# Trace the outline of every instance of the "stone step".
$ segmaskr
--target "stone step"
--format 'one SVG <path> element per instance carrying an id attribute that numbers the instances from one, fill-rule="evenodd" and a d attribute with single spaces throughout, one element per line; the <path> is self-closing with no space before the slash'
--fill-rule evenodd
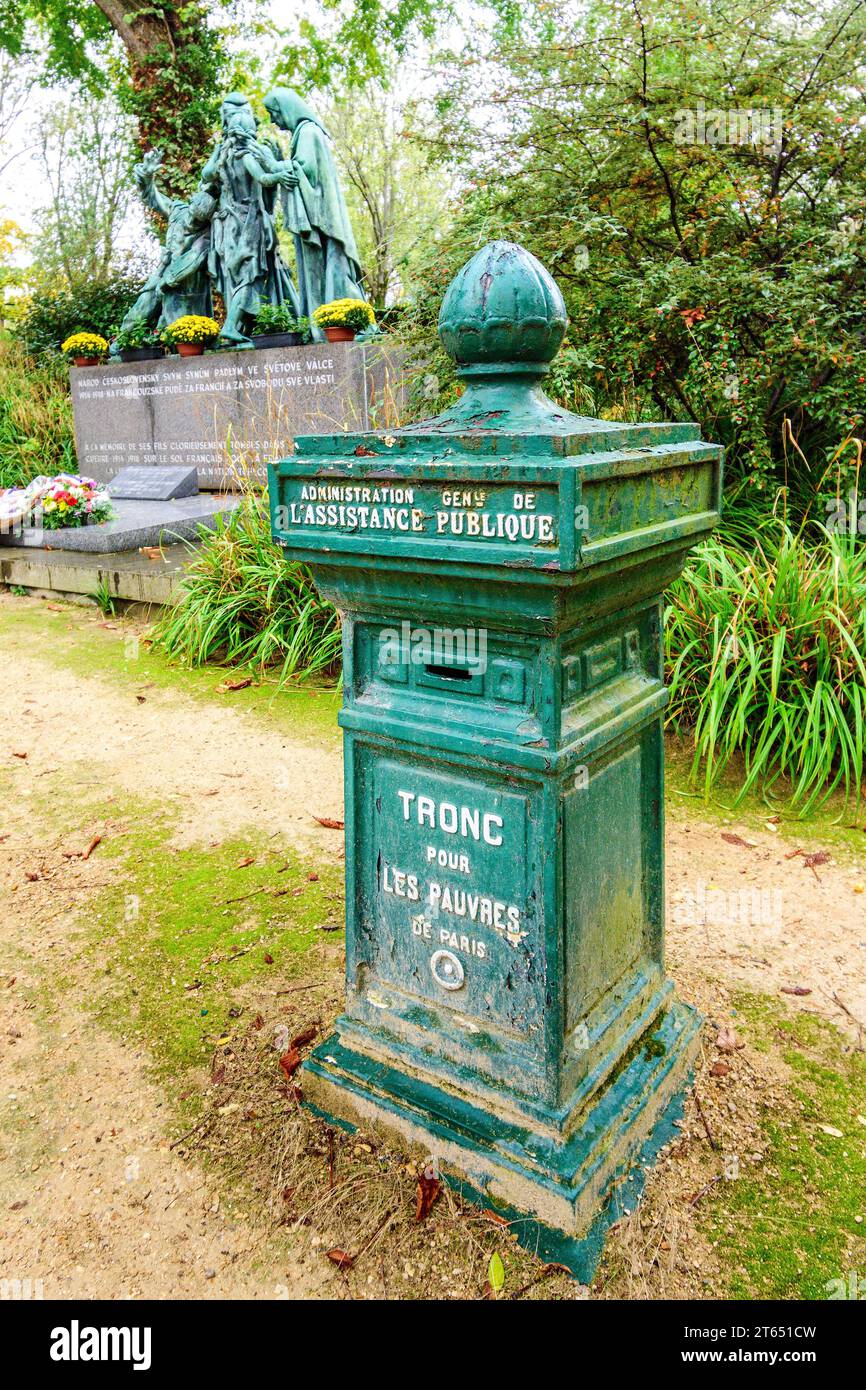
<path id="1" fill-rule="evenodd" d="M 87 598 L 106 585 L 113 598 L 135 603 L 164 605 L 170 601 L 184 569 L 198 550 L 197 546 L 177 544 L 162 549 L 159 558 L 153 559 L 138 551 L 112 552 L 57 551 L 9 546 L 0 550 L 0 582 L 10 586 L 20 586 L 49 596 Z"/>

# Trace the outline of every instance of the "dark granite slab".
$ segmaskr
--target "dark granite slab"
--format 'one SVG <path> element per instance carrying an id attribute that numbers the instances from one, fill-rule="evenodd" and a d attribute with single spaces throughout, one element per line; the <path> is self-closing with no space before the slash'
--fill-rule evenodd
<path id="1" fill-rule="evenodd" d="M 198 491 L 197 467 L 181 466 L 170 467 L 150 466 L 126 467 L 114 477 L 108 485 L 107 491 L 113 499 L 148 500 L 171 500 L 195 495 Z"/>
<path id="2" fill-rule="evenodd" d="M 115 514 L 111 521 L 97 525 L 57 530 L 18 529 L 0 538 L 0 543 L 36 548 L 96 553 L 134 550 L 144 546 L 169 545 L 180 540 L 197 538 L 201 526 L 213 527 L 218 517 L 228 515 L 240 502 L 240 497 L 215 494 L 199 494 L 193 497 L 164 501 L 116 499 L 111 503 Z"/>
<path id="3" fill-rule="evenodd" d="M 200 488 L 227 489 L 237 485 L 239 475 L 265 481 L 267 463 L 290 455 L 296 435 L 396 427 L 404 399 L 403 350 L 390 344 L 317 343 L 297 348 L 210 352 L 195 358 L 167 357 L 161 360 L 70 369 L 79 470 L 105 484 L 127 467 L 196 467 Z"/>

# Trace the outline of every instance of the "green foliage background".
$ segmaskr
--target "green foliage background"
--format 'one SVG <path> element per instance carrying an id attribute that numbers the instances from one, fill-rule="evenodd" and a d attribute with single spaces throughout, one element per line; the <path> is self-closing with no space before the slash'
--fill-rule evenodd
<path id="1" fill-rule="evenodd" d="M 573 408 L 610 417 L 694 419 L 728 450 L 728 483 L 744 480 L 770 498 L 779 482 L 790 486 L 804 509 L 827 460 L 846 437 L 863 434 L 866 405 L 866 241 L 862 200 L 866 173 L 866 5 L 768 0 L 701 0 L 655 4 L 610 0 L 581 10 L 554 2 L 529 8 L 517 38 L 499 41 L 493 61 L 486 45 L 466 49 L 447 71 L 429 131 L 434 146 L 464 172 L 466 185 L 453 230 L 429 257 L 411 328 L 417 342 L 429 341 L 442 289 L 476 247 L 497 236 L 522 242 L 552 271 L 565 295 L 572 325 L 552 378 L 554 393 Z M 451 388 L 450 369 L 440 357 L 437 364 L 445 393 Z M 702 112 L 705 140 L 690 140 Z M 751 131 L 772 134 L 771 144 L 755 143 Z"/>

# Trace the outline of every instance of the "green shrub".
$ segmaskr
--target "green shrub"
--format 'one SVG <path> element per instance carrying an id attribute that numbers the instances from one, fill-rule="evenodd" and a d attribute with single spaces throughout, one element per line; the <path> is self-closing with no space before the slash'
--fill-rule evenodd
<path id="1" fill-rule="evenodd" d="M 689 730 L 695 743 L 694 775 L 702 765 L 705 795 L 736 756 L 742 756 L 746 770 L 737 800 L 755 786 L 769 793 L 782 783 L 802 816 L 840 785 L 859 801 L 863 772 L 866 705 L 866 550 L 861 537 L 821 532 L 814 543 L 776 517 L 765 524 L 752 548 L 713 538 L 696 549 L 680 579 L 671 587 L 665 627 L 665 644 L 671 690 L 670 719 L 676 728 Z"/>
<path id="2" fill-rule="evenodd" d="M 284 333 L 300 333 L 306 342 L 310 335 L 309 318 L 296 316 L 290 304 L 283 303 L 277 305 L 263 304 L 256 315 L 252 331 L 256 335 Z"/>
<path id="3" fill-rule="evenodd" d="M 118 329 L 114 337 L 114 348 L 119 352 L 146 348 L 151 349 L 163 349 L 163 344 L 160 334 L 154 329 L 150 327 L 146 319 L 137 317 L 126 326 Z"/>
<path id="4" fill-rule="evenodd" d="M 67 368 L 60 358 L 35 362 L 17 343 L 0 340 L 0 488 L 22 486 L 38 475 L 77 471 Z"/>
<path id="5" fill-rule="evenodd" d="M 154 642 L 172 657 L 194 667 L 212 661 L 264 669 L 279 666 L 280 682 L 292 676 L 334 674 L 338 670 L 341 652 L 341 627 L 335 608 L 318 594 L 307 567 L 287 562 L 271 538 L 270 522 L 264 498 L 248 494 L 234 513 L 203 537 L 201 548 L 185 573 L 177 601 L 165 611 L 151 632 Z"/>
<path id="6" fill-rule="evenodd" d="M 97 333 L 110 340 L 116 325 L 121 322 L 141 291 L 141 277 L 130 271 L 105 282 L 90 282 L 70 288 L 53 289 L 38 289 L 33 292 L 16 326 L 16 333 L 28 351 L 34 353 L 59 351 L 60 344 L 73 333 L 80 330 Z"/>
<path id="7" fill-rule="evenodd" d="M 822 467 L 843 438 L 866 429 L 866 259 L 863 235 L 863 194 L 866 145 L 862 95 L 866 30 L 863 6 L 807 5 L 798 0 L 694 0 L 689 5 L 589 2 L 581 5 L 510 6 L 490 63 L 487 27 L 468 32 L 458 54 L 441 64 L 433 150 L 459 169 L 461 193 L 452 223 L 414 264 L 416 293 L 403 321 L 404 334 L 447 400 L 452 387 L 450 362 L 430 351 L 443 290 L 459 267 L 493 237 L 515 240 L 534 253 L 558 281 L 570 315 L 567 350 L 554 366 L 551 388 L 570 408 L 608 417 L 693 419 L 727 450 L 727 484 L 745 476 L 769 491 L 786 482 L 794 512 L 812 501 L 811 475 L 789 440 L 791 430 L 805 456 Z"/>

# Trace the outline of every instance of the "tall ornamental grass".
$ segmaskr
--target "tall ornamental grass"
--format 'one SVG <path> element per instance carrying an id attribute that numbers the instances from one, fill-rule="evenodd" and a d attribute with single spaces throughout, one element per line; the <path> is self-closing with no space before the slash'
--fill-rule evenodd
<path id="1" fill-rule="evenodd" d="M 193 667 L 212 662 L 259 669 L 277 668 L 280 684 L 292 677 L 332 675 L 338 672 L 341 652 L 341 623 L 334 607 L 319 595 L 306 566 L 286 562 L 279 547 L 272 540 L 266 503 L 262 496 L 246 493 L 239 507 L 226 519 L 221 519 L 214 530 L 203 534 L 200 545 L 183 578 L 177 598 L 163 613 L 150 632 L 154 643 L 169 656 Z"/>
<path id="2" fill-rule="evenodd" d="M 664 637 L 671 693 L 670 722 L 680 731 L 689 731 L 694 742 L 693 775 L 702 769 L 705 795 L 735 758 L 743 756 L 744 774 L 737 801 L 754 788 L 783 791 L 802 817 L 839 787 L 859 801 L 863 774 L 866 697 L 866 549 L 863 537 L 832 534 L 813 523 L 809 541 L 791 529 L 782 517 L 766 521 L 752 547 L 713 537 L 695 550 L 681 578 L 671 587 Z"/>
<path id="3" fill-rule="evenodd" d="M 72 424 L 72 413 L 66 365 L 58 360 L 34 361 L 19 344 L 0 338 L 0 488 L 24 486 L 36 475 L 77 471 Z"/>

